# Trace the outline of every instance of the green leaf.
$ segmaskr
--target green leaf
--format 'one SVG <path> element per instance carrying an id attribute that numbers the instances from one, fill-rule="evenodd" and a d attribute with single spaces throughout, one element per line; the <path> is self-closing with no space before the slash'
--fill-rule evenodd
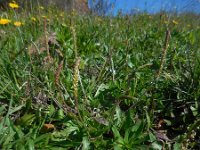
<path id="1" fill-rule="evenodd" d="M 16 135 L 19 139 L 24 137 L 24 134 L 21 129 L 20 126 L 14 126 L 14 129 L 16 133 Z"/>
<path id="2" fill-rule="evenodd" d="M 52 139 L 56 141 L 59 140 L 61 139 L 59 138 L 67 138 L 70 134 L 79 132 L 79 130 L 78 126 L 73 123 L 73 122 L 70 121 L 65 124 L 66 126 L 67 127 L 63 130 L 59 131 L 53 133 Z"/>
<path id="3" fill-rule="evenodd" d="M 47 115 L 51 116 L 55 113 L 55 109 L 54 105 L 51 104 L 49 110 L 49 114 Z"/>
<path id="4" fill-rule="evenodd" d="M 190 42 L 193 46 L 196 41 L 196 38 L 194 32 L 190 32 L 189 37 Z"/>
<path id="5" fill-rule="evenodd" d="M 65 116 L 63 109 L 59 109 L 56 113 L 55 115 L 55 119 L 63 119 Z"/>
<path id="6" fill-rule="evenodd" d="M 90 146 L 90 143 L 87 136 L 84 136 L 82 142 L 83 145 L 82 150 L 89 150 Z"/>
<path id="7" fill-rule="evenodd" d="M 115 126 L 114 127 L 113 125 L 112 130 L 114 134 L 114 137 L 117 138 L 121 138 L 121 136 L 119 132 Z"/>
<path id="8" fill-rule="evenodd" d="M 149 136 L 150 142 L 152 142 L 156 141 L 156 139 L 155 135 L 150 132 L 149 131 Z"/>
<path id="9" fill-rule="evenodd" d="M 114 134 L 115 139 L 115 141 L 116 139 L 115 144 L 122 146 L 123 146 L 124 142 L 124 140 L 121 136 L 118 130 L 114 125 L 112 128 L 112 130 Z"/>
<path id="10" fill-rule="evenodd" d="M 9 114 L 12 114 L 18 111 L 23 107 L 24 107 L 24 105 L 20 105 L 20 106 L 13 108 L 11 109 L 13 110 L 10 110 Z"/>
<path id="11" fill-rule="evenodd" d="M 130 129 L 126 129 L 125 133 L 124 140 L 125 143 L 129 143 L 129 137 L 131 130 Z"/>
<path id="12" fill-rule="evenodd" d="M 114 148 L 114 150 L 123 150 L 119 145 L 115 145 Z"/>
<path id="13" fill-rule="evenodd" d="M 117 121 L 115 125 L 119 126 L 122 122 L 122 115 L 123 115 L 121 110 L 120 107 L 117 106 L 115 110 L 116 112 L 114 116 L 114 120 L 116 120 Z"/>
<path id="14" fill-rule="evenodd" d="M 152 148 L 155 150 L 162 150 L 162 145 L 159 144 L 155 142 L 154 141 L 151 145 L 151 149 Z"/>
<path id="15" fill-rule="evenodd" d="M 104 90 L 109 88 L 109 86 L 102 83 L 98 88 L 96 92 L 94 97 L 97 97 L 100 93 L 101 91 L 105 91 Z"/>
<path id="16" fill-rule="evenodd" d="M 138 120 L 134 126 L 132 128 L 132 132 L 137 132 L 138 130 L 143 124 L 141 120 Z"/>
<path id="17" fill-rule="evenodd" d="M 2 114 L 4 110 L 6 110 L 4 105 L 0 107 L 0 113 Z"/>
<path id="18" fill-rule="evenodd" d="M 17 150 L 19 149 L 20 150 L 26 150 L 25 145 L 21 143 L 17 143 L 15 146 Z"/>
<path id="19" fill-rule="evenodd" d="M 35 150 L 34 141 L 31 139 L 29 139 L 27 143 L 28 143 L 28 150 Z"/>
<path id="20" fill-rule="evenodd" d="M 17 120 L 17 124 L 23 126 L 28 126 L 34 121 L 35 117 L 35 115 L 33 114 L 24 114 L 21 118 Z"/>
<path id="21" fill-rule="evenodd" d="M 180 150 L 181 148 L 181 144 L 176 142 L 174 145 L 173 150 Z"/>
<path id="22" fill-rule="evenodd" d="M 45 134 L 43 134 L 37 137 L 34 141 L 35 144 L 40 144 L 41 142 L 43 146 L 45 144 L 43 143 L 48 143 L 49 139 L 51 135 L 47 133 Z"/>
<path id="23" fill-rule="evenodd" d="M 148 130 L 149 129 L 151 125 L 151 121 L 148 113 L 145 109 L 146 114 L 147 126 Z"/>

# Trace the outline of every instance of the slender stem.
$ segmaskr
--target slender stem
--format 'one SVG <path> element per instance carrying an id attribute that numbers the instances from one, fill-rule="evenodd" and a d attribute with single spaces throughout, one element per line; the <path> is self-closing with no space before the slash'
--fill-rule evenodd
<path id="1" fill-rule="evenodd" d="M 169 44 L 170 36 L 170 32 L 167 28 L 165 39 L 164 45 L 162 53 L 161 61 L 160 68 L 157 74 L 157 79 L 159 77 L 162 72 L 166 59 L 167 52 Z"/>

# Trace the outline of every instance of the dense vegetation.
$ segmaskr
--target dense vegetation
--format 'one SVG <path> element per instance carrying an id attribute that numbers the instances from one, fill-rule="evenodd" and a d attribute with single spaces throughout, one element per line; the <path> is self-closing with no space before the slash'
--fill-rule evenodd
<path id="1" fill-rule="evenodd" d="M 46 10 L 42 7 L 29 11 L 11 8 L 1 13 L 0 28 L 0 119 L 0 149 L 61 149 L 113 149 L 117 150 L 134 149 L 200 149 L 199 127 L 200 123 L 200 78 L 200 47 L 199 42 L 200 36 L 200 22 L 194 14 L 171 15 L 163 13 L 153 15 L 145 14 L 140 14 L 132 16 L 100 17 L 96 16 L 79 16 L 74 12 L 67 14 L 50 8 Z"/>

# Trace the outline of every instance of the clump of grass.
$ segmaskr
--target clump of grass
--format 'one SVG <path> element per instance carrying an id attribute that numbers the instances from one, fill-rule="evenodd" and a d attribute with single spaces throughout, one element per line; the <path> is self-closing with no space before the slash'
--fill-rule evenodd
<path id="1" fill-rule="evenodd" d="M 126 17 L 120 15 L 115 17 L 76 16 L 72 17 L 67 15 L 59 19 L 60 12 L 51 9 L 47 11 L 42 9 L 39 14 L 20 13 L 15 14 L 24 21 L 24 25 L 17 27 L 10 23 L 1 27 L 0 32 L 0 47 L 1 51 L 0 62 L 0 149 L 53 149 L 57 148 L 66 149 L 134 149 L 171 149 L 184 147 L 188 148 L 199 149 L 197 141 L 200 132 L 198 128 L 199 122 L 199 108 L 198 101 L 200 96 L 199 91 L 199 58 L 198 28 L 182 28 L 185 17 L 172 18 L 179 21 L 177 25 L 170 26 L 170 31 L 165 28 L 164 20 L 159 22 L 159 15 L 140 14 Z M 44 68 L 43 58 L 47 58 L 48 69 Z M 42 130 L 47 124 L 54 130 Z M 8 19 L 12 19 L 13 13 L 8 12 Z M 37 16 L 36 21 L 30 20 L 30 16 Z M 47 30 L 56 33 L 51 37 Z M 45 23 L 42 15 L 48 16 Z M 166 31 L 164 45 L 163 44 L 163 35 Z M 160 79 L 152 82 L 155 76 Z M 172 59 L 167 61 L 167 55 Z M 174 24 L 168 20 L 169 25 Z M 199 24 L 198 20 L 192 20 Z M 162 54 L 159 53 L 162 46 Z M 50 56 L 53 61 L 49 62 Z M 174 51 L 168 50 L 172 47 Z M 81 99 L 86 98 L 87 102 Z M 166 140 L 161 142 L 158 140 Z"/>

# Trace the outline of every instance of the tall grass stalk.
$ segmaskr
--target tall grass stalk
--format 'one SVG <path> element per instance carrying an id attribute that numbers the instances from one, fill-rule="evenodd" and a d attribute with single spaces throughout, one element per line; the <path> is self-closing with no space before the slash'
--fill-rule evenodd
<path id="1" fill-rule="evenodd" d="M 63 66 L 63 60 L 62 60 L 59 65 L 55 73 L 55 85 L 58 86 L 59 84 L 59 80 L 60 76 Z"/>
<path id="2" fill-rule="evenodd" d="M 76 59 L 78 57 L 77 46 L 77 39 L 76 30 L 72 21 L 71 32 L 72 30 L 73 42 L 73 48 L 75 56 Z"/>
<path id="3" fill-rule="evenodd" d="M 80 58 L 79 56 L 76 60 L 75 66 L 74 69 L 73 82 L 74 96 L 76 108 L 78 111 L 78 88 L 79 74 L 79 68 L 80 62 Z"/>
<path id="4" fill-rule="evenodd" d="M 45 42 L 45 47 L 47 52 L 48 58 L 47 56 L 49 62 L 50 59 L 50 55 L 48 42 L 48 38 L 47 25 L 47 20 L 48 19 L 44 18 L 44 28 Z"/>
<path id="5" fill-rule="evenodd" d="M 165 39 L 164 45 L 162 53 L 161 61 L 159 70 L 157 74 L 157 78 L 160 77 L 161 73 L 162 73 L 163 69 L 166 59 L 167 52 L 169 45 L 170 35 L 170 31 L 171 30 L 167 29 Z"/>

